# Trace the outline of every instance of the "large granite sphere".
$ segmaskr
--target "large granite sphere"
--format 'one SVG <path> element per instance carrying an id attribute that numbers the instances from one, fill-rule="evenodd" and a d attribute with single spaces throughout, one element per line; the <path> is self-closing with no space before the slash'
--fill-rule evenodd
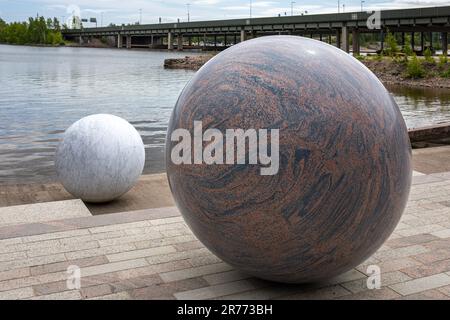
<path id="1" fill-rule="evenodd" d="M 398 107 L 377 77 L 357 60 L 337 48 L 315 40 L 290 36 L 273 36 L 260 38 L 241 43 L 217 55 L 196 74 L 181 93 L 169 124 L 167 144 L 167 171 L 171 189 L 177 204 L 187 223 L 201 242 L 219 257 L 239 270 L 264 279 L 290 283 L 312 282 L 336 276 L 360 264 L 373 254 L 391 234 L 399 221 L 406 204 L 411 184 L 411 150 L 406 126 Z M 177 129 L 187 129 L 194 138 L 194 121 L 201 121 L 203 133 L 208 129 L 218 129 L 225 137 L 227 129 L 279 129 L 279 171 L 273 175 L 261 175 L 261 164 L 192 164 L 172 160 L 173 150 L 179 150 L 181 140 Z M 192 142 L 193 148 L 183 150 L 192 153 L 186 158 L 194 159 L 196 141 Z M 204 150 L 214 141 L 221 141 L 208 138 L 203 143 Z"/>
<path id="2" fill-rule="evenodd" d="M 121 196 L 132 188 L 143 171 L 145 160 L 145 151 L 142 139 L 134 127 L 125 120 L 116 116 L 104 114 L 98 114 L 86 117 L 78 121 L 67 129 L 57 149 L 55 163 L 58 178 L 68 192 L 74 196 L 88 202 L 98 203 L 111 201 Z"/>

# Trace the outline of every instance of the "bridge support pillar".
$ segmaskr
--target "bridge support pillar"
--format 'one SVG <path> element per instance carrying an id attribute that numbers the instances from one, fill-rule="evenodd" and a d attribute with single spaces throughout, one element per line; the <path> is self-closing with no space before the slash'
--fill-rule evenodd
<path id="1" fill-rule="evenodd" d="M 341 49 L 348 53 L 349 53 L 349 35 L 348 28 L 347 26 L 343 26 L 341 30 Z"/>
<path id="2" fill-rule="evenodd" d="M 182 34 L 178 34 L 177 41 L 177 49 L 178 51 L 182 51 L 183 49 L 183 36 Z"/>
<path id="3" fill-rule="evenodd" d="M 448 55 L 448 34 L 447 32 L 443 32 L 441 33 L 442 47 L 443 55 L 446 56 Z"/>
<path id="4" fill-rule="evenodd" d="M 353 56 L 359 56 L 360 54 L 360 49 L 359 32 L 356 28 L 352 30 L 352 42 Z"/>
<path id="5" fill-rule="evenodd" d="M 120 33 L 117 37 L 117 48 L 122 48 L 123 44 L 122 41 L 123 43 L 123 39 L 121 34 Z"/>
<path id="6" fill-rule="evenodd" d="M 340 30 L 337 30 L 336 33 L 336 46 L 337 48 L 341 48 L 341 34 Z"/>
<path id="7" fill-rule="evenodd" d="M 172 32 L 169 32 L 167 37 L 168 39 L 168 50 L 173 50 L 173 36 Z"/>
<path id="8" fill-rule="evenodd" d="M 425 49 L 424 50 L 425 45 L 424 34 L 425 33 L 421 32 L 421 52 L 423 53 Z"/>
<path id="9" fill-rule="evenodd" d="M 131 35 L 127 35 L 126 38 L 126 47 L 127 49 L 131 49 Z"/>
<path id="10" fill-rule="evenodd" d="M 241 30 L 241 34 L 240 38 L 241 38 L 240 42 L 242 42 L 246 41 L 246 34 L 245 30 Z"/>

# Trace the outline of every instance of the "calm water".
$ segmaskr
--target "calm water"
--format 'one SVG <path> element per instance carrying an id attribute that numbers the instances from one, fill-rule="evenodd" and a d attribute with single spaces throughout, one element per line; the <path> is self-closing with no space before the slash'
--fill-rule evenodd
<path id="1" fill-rule="evenodd" d="M 56 48 L 39 48 L 4 46 L 0 45 L 0 184 L 50 181 L 54 179 L 53 162 L 54 150 L 63 131 L 75 121 L 87 115 L 98 113 L 111 113 L 126 119 L 135 126 L 143 137 L 147 155 L 145 173 L 163 172 L 163 167 L 165 133 L 170 114 L 180 92 L 194 73 L 190 71 L 178 70 L 163 70 L 163 60 L 170 57 L 179 57 L 185 54 L 161 52 L 131 51 L 108 49 Z M 450 120 L 450 91 L 414 90 L 394 87 L 390 88 L 401 108 L 409 127 L 415 127 Z"/>

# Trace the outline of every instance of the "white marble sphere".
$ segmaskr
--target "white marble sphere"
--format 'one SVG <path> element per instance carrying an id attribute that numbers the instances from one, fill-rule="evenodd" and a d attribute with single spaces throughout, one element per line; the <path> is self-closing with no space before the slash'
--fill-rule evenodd
<path id="1" fill-rule="evenodd" d="M 130 190 L 137 181 L 143 170 L 145 161 L 145 148 L 141 137 L 134 127 L 125 120 L 116 116 L 105 114 L 99 114 L 86 117 L 78 121 L 67 129 L 57 149 L 55 161 L 57 176 L 67 191 L 75 197 L 87 202 L 99 203 L 106 202 L 116 199 Z"/>

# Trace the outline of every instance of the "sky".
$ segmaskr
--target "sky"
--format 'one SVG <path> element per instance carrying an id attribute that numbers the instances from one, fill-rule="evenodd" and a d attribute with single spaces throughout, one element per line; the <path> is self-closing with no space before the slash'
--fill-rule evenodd
<path id="1" fill-rule="evenodd" d="M 163 22 L 188 21 L 188 7 L 191 21 L 196 21 L 222 19 L 245 18 L 250 17 L 250 1 L 252 5 L 252 17 L 266 17 L 282 15 L 291 15 L 291 6 L 292 0 L 284 0 L 280 1 L 272 0 L 172 0 L 165 1 L 153 0 L 24 0 L 0 0 L 0 18 L 8 22 L 25 20 L 31 16 L 42 15 L 46 17 L 56 17 L 63 21 L 67 21 L 75 10 L 83 18 L 97 17 L 98 26 L 106 26 L 111 23 L 120 24 L 135 23 L 139 21 L 144 24 L 149 23 L 158 23 L 160 17 Z M 364 0 L 363 10 L 376 10 L 450 5 L 450 1 L 435 0 Z M 310 14 L 329 13 L 336 13 L 338 9 L 338 0 L 315 1 L 311 0 L 297 0 L 292 5 L 294 16 L 306 11 Z M 340 0 L 340 10 L 348 12 L 361 10 L 361 0 Z M 85 24 L 86 27 L 92 27 L 96 24 Z"/>

